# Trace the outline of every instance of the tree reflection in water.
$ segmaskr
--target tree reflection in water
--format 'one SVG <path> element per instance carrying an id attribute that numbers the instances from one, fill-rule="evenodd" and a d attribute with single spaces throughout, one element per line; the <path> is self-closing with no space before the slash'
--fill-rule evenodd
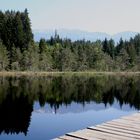
<path id="1" fill-rule="evenodd" d="M 125 77 L 127 76 L 59 76 L 55 77 L 0 77 L 0 133 L 13 134 L 23 133 L 27 135 L 29 124 L 30 124 L 31 116 L 33 109 L 33 105 L 37 100 L 42 108 L 46 103 L 56 110 L 61 104 L 66 106 L 74 102 L 78 104 L 84 104 L 91 101 L 97 103 L 97 104 L 104 103 L 105 107 L 108 104 L 113 105 L 114 101 L 117 100 L 121 107 L 126 104 L 128 104 L 132 107 L 138 110 L 140 109 L 140 77 L 138 76 L 133 77 L 131 76 Z"/>

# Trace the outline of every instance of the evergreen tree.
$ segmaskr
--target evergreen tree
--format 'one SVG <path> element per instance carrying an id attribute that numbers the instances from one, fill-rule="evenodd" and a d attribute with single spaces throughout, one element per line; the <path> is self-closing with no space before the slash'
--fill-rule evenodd
<path id="1" fill-rule="evenodd" d="M 64 48 L 62 49 L 61 58 L 61 64 L 62 68 L 61 66 L 61 71 L 74 71 L 76 69 L 75 64 L 75 59 L 74 55 L 69 48 Z"/>
<path id="2" fill-rule="evenodd" d="M 103 50 L 106 54 L 108 51 L 108 41 L 106 37 L 105 40 L 103 42 Z"/>
<path id="3" fill-rule="evenodd" d="M 140 34 L 139 34 L 135 36 L 133 40 L 133 44 L 136 50 L 137 55 L 139 55 L 140 57 Z M 131 42 L 130 41 L 130 43 L 131 43 Z"/>
<path id="4" fill-rule="evenodd" d="M 24 43 L 25 45 L 24 41 L 25 37 L 24 39 L 24 34 L 23 25 L 20 15 L 20 14 L 18 11 L 15 16 L 14 24 L 15 32 L 14 33 L 15 37 L 14 35 L 15 39 L 14 38 L 15 42 L 14 43 L 16 47 L 21 49 L 21 51 L 24 47 Z"/>
<path id="5" fill-rule="evenodd" d="M 131 66 L 134 66 L 135 65 L 136 57 L 136 51 L 134 45 L 131 44 L 130 43 L 128 47 L 127 45 L 127 51 L 129 55 L 130 59 L 129 61 L 130 61 Z"/>
<path id="6" fill-rule="evenodd" d="M 28 11 L 26 8 L 25 10 L 22 14 L 21 12 L 21 18 L 23 26 L 24 36 L 24 46 L 22 47 L 28 48 L 31 42 L 32 44 L 33 40 L 33 35 L 31 27 L 31 24 L 29 16 Z"/>
<path id="7" fill-rule="evenodd" d="M 42 50 L 41 48 L 41 53 L 39 55 L 39 59 L 40 57 L 39 62 L 39 70 L 44 71 L 51 71 L 52 69 L 52 64 L 53 66 L 52 62 L 52 58 L 51 53 L 52 53 L 49 47 L 47 46 L 41 45 L 44 46 Z M 40 47 L 39 48 L 40 50 Z"/>
<path id="8" fill-rule="evenodd" d="M 27 49 L 30 43 L 33 42 L 33 37 L 31 27 L 30 20 L 29 18 L 27 9 L 23 12 L 16 11 L 18 12 L 12 11 L 7 11 L 4 13 L 0 11 L 0 38 L 5 46 L 6 46 L 9 51 L 11 51 L 13 44 L 16 47 L 21 49 L 22 50 Z"/>
<path id="9" fill-rule="evenodd" d="M 114 59 L 115 53 L 115 44 L 113 39 L 110 39 L 109 42 L 106 38 L 104 42 L 103 40 L 103 51 L 112 57 L 112 59 Z"/>
<path id="10" fill-rule="evenodd" d="M 40 38 L 39 47 L 39 52 L 41 53 L 45 50 L 46 46 L 46 40 L 42 38 L 41 40 Z"/>
<path id="11" fill-rule="evenodd" d="M 2 37 L 4 33 L 4 25 L 5 17 L 2 11 L 0 11 L 0 42 L 2 39 Z"/>
<path id="12" fill-rule="evenodd" d="M 130 59 L 129 55 L 125 49 L 124 48 L 122 49 L 121 50 L 118 56 L 117 57 L 116 62 L 117 60 L 116 66 L 117 64 L 117 68 L 115 69 L 119 70 L 123 70 L 123 71 L 128 69 L 129 66 L 130 68 Z"/>
<path id="13" fill-rule="evenodd" d="M 121 38 L 118 45 L 116 47 L 116 54 L 117 56 L 120 52 L 122 48 L 123 49 L 125 46 L 123 39 Z"/>
<path id="14" fill-rule="evenodd" d="M 4 45 L 0 42 L 0 68 L 1 72 L 3 70 L 8 70 L 9 61 L 8 57 L 8 53 Z"/>
<path id="15" fill-rule="evenodd" d="M 95 42 L 88 41 L 82 40 L 73 41 L 67 38 L 63 39 L 58 35 L 56 30 L 54 36 L 47 40 L 41 38 L 39 43 L 35 43 L 33 40 L 33 36 L 31 28 L 31 24 L 29 16 L 27 9 L 23 12 L 8 11 L 4 12 L 0 11 L 0 70 L 22 70 L 39 71 L 37 70 L 46 71 L 77 71 L 94 70 L 101 71 L 124 70 L 131 70 L 135 71 L 140 69 L 140 36 L 139 34 L 132 38 L 128 41 L 125 41 L 121 38 L 118 44 L 116 46 L 113 39 L 108 40 L 106 39 L 102 42 L 99 40 Z"/>
<path id="16" fill-rule="evenodd" d="M 22 71 L 29 70 L 29 64 L 30 66 L 29 61 L 29 54 L 27 50 L 25 50 L 27 49 L 23 50 L 22 55 L 21 68 Z"/>
<path id="17" fill-rule="evenodd" d="M 21 64 L 22 58 L 22 54 L 19 48 L 17 48 L 13 47 L 12 50 L 12 56 L 11 69 L 13 70 L 17 70 L 17 71 L 21 70 Z"/>
<path id="18" fill-rule="evenodd" d="M 27 51 L 27 53 L 28 51 L 27 56 L 25 54 L 25 58 L 26 57 L 28 57 L 23 59 L 27 59 L 27 67 L 24 68 L 31 71 L 38 71 L 39 69 L 38 70 L 39 64 L 39 50 L 37 46 L 33 46 L 30 44 Z"/>
<path id="19" fill-rule="evenodd" d="M 108 45 L 108 53 L 112 58 L 113 59 L 114 59 L 115 53 L 115 43 L 113 39 L 110 39 L 108 43 L 109 47 Z"/>

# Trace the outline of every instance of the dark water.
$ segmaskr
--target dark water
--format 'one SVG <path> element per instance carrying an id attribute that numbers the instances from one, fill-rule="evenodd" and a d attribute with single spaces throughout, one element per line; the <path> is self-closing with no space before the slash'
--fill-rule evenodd
<path id="1" fill-rule="evenodd" d="M 59 76 L 57 77 L 35 77 L 37 78 L 29 77 L 0 77 L 0 140 L 40 140 L 38 139 L 44 140 L 51 139 L 69 132 L 84 128 L 88 126 L 99 124 L 103 122 L 117 118 L 124 115 L 132 114 L 140 109 L 140 76 L 130 76 L 128 77 L 122 76 Z"/>

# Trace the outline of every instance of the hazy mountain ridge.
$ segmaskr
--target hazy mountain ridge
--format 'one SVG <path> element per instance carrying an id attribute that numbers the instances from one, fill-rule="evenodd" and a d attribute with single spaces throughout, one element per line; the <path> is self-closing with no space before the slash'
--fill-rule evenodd
<path id="1" fill-rule="evenodd" d="M 57 30 L 57 32 L 61 38 L 70 38 L 72 41 L 84 39 L 86 40 L 95 41 L 99 39 L 100 40 L 104 40 L 105 38 L 110 39 L 112 38 L 116 43 L 120 40 L 121 37 L 124 40 L 129 40 L 132 36 L 132 38 L 137 34 L 139 33 L 137 32 L 129 31 L 117 33 L 118 34 L 111 35 L 106 33 L 100 32 L 89 32 L 78 30 L 70 30 L 64 29 L 61 29 Z M 41 37 L 42 38 L 48 39 L 52 36 L 54 36 L 55 32 L 54 30 L 33 30 L 34 36 L 35 41 L 39 41 Z"/>

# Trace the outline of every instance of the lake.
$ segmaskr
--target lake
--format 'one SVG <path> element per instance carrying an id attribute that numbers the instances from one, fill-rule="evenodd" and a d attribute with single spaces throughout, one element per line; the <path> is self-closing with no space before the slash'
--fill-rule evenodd
<path id="1" fill-rule="evenodd" d="M 118 118 L 122 116 L 131 114 L 140 110 L 140 76 L 121 76 L 117 75 L 112 76 L 96 75 L 98 76 L 83 75 L 77 76 L 79 75 L 65 76 L 45 76 L 35 77 L 31 76 L 9 77 L 0 77 L 0 140 L 48 140 L 63 135 L 68 132 L 76 131 L 77 130 L 86 128 L 88 126 L 92 126 L 114 119 Z"/>

